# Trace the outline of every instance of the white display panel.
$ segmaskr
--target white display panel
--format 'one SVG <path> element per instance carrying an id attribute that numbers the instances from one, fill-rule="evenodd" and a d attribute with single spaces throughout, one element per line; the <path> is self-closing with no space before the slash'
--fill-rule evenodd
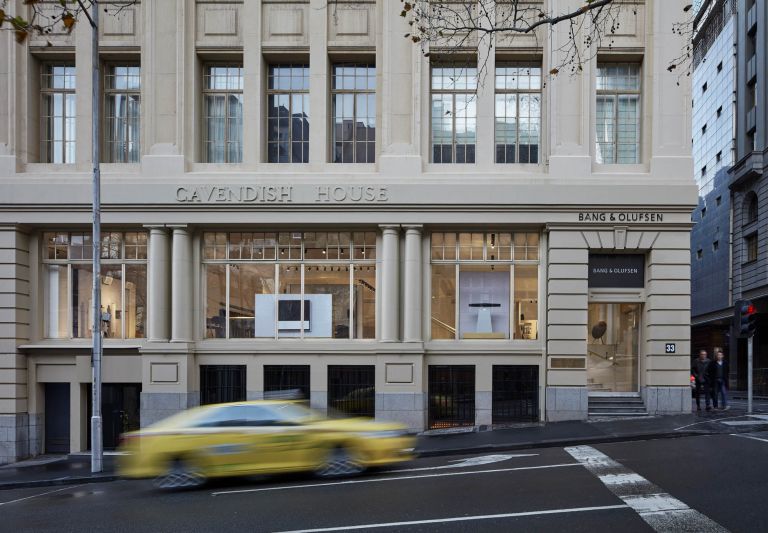
<path id="1" fill-rule="evenodd" d="M 303 298 L 305 306 L 309 305 L 309 320 L 304 321 L 303 333 L 304 337 L 332 337 L 332 294 L 305 294 Z M 255 337 L 274 337 L 276 318 L 275 295 L 266 294 L 255 294 Z M 294 321 L 291 315 L 299 311 L 302 299 L 301 295 L 293 294 L 279 294 L 276 299 L 279 307 L 281 302 L 297 302 L 298 305 L 287 305 L 283 307 L 283 320 L 278 321 L 278 332 L 280 337 L 300 337 L 302 333 L 302 326 L 300 318 Z"/>

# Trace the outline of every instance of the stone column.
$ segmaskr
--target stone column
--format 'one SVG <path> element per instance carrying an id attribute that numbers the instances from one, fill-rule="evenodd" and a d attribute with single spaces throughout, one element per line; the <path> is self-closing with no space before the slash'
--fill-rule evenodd
<path id="1" fill-rule="evenodd" d="M 381 292 L 381 317 L 380 324 L 381 328 L 380 341 L 385 342 L 397 342 L 399 338 L 399 231 L 399 225 L 381 225 L 382 231 L 382 252 L 380 261 L 382 272 L 381 279 L 382 285 Z"/>
<path id="2" fill-rule="evenodd" d="M 148 340 L 156 342 L 167 341 L 170 337 L 170 318 L 171 314 L 170 299 L 170 241 L 168 233 L 164 227 L 156 226 L 144 226 L 149 228 L 148 279 Z"/>
<path id="3" fill-rule="evenodd" d="M 309 23 L 309 68 L 310 74 L 309 89 L 309 162 L 315 164 L 322 164 L 328 161 L 328 105 L 329 95 L 328 74 L 327 36 L 329 3 L 324 0 L 310 0 L 309 5 L 310 18 Z"/>
<path id="4" fill-rule="evenodd" d="M 422 225 L 405 225 L 406 232 L 405 236 L 404 285 L 404 342 L 422 342 L 422 336 L 422 260 Z"/>
<path id="5" fill-rule="evenodd" d="M 171 342 L 191 342 L 193 337 L 193 286 L 192 239 L 190 229 L 185 226 L 178 226 L 173 228 L 171 272 L 172 276 L 171 285 Z"/>

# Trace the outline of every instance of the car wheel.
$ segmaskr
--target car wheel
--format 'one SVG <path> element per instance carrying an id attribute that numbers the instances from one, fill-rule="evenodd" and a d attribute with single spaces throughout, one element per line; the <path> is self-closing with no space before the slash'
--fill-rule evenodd
<path id="1" fill-rule="evenodd" d="M 200 486 L 205 482 L 205 476 L 196 468 L 187 461 L 180 459 L 173 460 L 167 472 L 156 477 L 153 484 L 157 488 L 167 490 L 185 488 L 192 488 Z"/>
<path id="2" fill-rule="evenodd" d="M 324 464 L 316 470 L 317 476 L 324 478 L 329 478 L 349 476 L 361 473 L 365 470 L 365 467 L 356 461 L 354 459 L 351 453 L 345 448 L 341 447 L 337 447 L 330 452 Z"/>

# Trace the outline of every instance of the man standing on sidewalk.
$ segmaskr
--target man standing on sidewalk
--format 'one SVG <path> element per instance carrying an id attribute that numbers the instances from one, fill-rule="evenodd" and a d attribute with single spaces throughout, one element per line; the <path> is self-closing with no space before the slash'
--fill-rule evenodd
<path id="1" fill-rule="evenodd" d="M 727 361 L 725 361 L 723 351 L 717 349 L 716 355 L 716 359 L 710 366 L 711 370 L 710 375 L 713 388 L 712 393 L 712 401 L 714 409 L 718 409 L 718 404 L 723 411 L 728 409 L 728 403 L 727 394 L 729 370 Z"/>
<path id="2" fill-rule="evenodd" d="M 692 374 L 695 379 L 695 394 L 697 411 L 701 410 L 700 398 L 702 390 L 704 390 L 706 411 L 711 411 L 710 387 L 711 383 L 712 362 L 708 357 L 707 351 L 703 349 L 699 351 L 699 357 L 694 363 L 692 369 Z"/>

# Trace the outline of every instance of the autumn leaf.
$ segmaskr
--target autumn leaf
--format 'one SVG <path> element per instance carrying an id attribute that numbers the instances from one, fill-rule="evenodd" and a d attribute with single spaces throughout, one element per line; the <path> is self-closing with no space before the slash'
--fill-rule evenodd
<path id="1" fill-rule="evenodd" d="M 1 28 L 6 18 L 6 14 L 5 14 L 4 10 L 0 9 L 0 28 Z"/>
<path id="2" fill-rule="evenodd" d="M 63 14 L 61 18 L 63 24 L 69 33 L 71 33 L 74 27 L 75 23 L 75 16 L 70 12 L 66 12 L 68 13 Z"/>
<path id="3" fill-rule="evenodd" d="M 557 75 L 559 73 L 559 69 L 557 68 L 552 68 L 549 73 L 552 75 Z"/>
<path id="4" fill-rule="evenodd" d="M 28 36 L 28 32 L 25 30 L 16 30 L 15 33 L 14 31 L 15 35 L 16 42 L 20 44 L 24 43 Z"/>

